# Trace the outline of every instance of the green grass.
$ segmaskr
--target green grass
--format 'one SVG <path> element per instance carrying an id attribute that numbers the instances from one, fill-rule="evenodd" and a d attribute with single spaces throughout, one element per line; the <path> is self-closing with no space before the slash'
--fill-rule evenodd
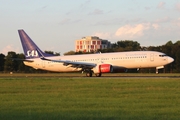
<path id="1" fill-rule="evenodd" d="M 92 77 L 94 78 L 79 77 L 73 78 L 69 77 L 47 76 L 44 77 L 39 75 L 35 77 L 37 75 L 32 75 L 28 77 L 23 77 L 24 74 L 16 76 L 0 76 L 0 120 L 16 120 L 14 119 L 22 120 L 36 120 L 53 119 L 57 120 L 62 119 L 62 120 L 66 119 L 77 120 L 81 119 L 86 120 L 103 119 L 123 119 L 121 120 L 128 119 L 156 120 L 170 120 L 168 119 L 176 120 L 180 119 L 180 78 L 123 78 L 117 78 L 105 77 L 100 78 Z"/>
<path id="2" fill-rule="evenodd" d="M 43 77 L 41 76 L 46 77 L 52 77 L 50 78 L 55 77 L 84 77 L 87 75 L 83 74 L 79 73 L 81 72 L 77 72 L 73 73 L 41 73 L 43 74 L 39 73 L 15 73 L 11 74 L 5 73 L 0 73 L 0 77 L 2 78 L 3 77 Z M 119 75 L 119 77 L 123 76 L 121 77 L 132 76 L 143 76 L 141 77 L 148 76 L 154 76 L 152 77 L 156 76 L 163 77 L 161 76 L 166 77 L 164 76 L 170 77 L 168 76 L 175 77 L 180 77 L 180 73 L 162 73 L 158 74 L 152 73 L 103 73 L 102 76 L 103 78 L 103 76 L 108 77 L 118 77 Z"/>

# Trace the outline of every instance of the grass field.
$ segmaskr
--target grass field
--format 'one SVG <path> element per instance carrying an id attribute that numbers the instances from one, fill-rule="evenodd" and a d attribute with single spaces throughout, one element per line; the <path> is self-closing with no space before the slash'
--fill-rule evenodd
<path id="1" fill-rule="evenodd" d="M 118 119 L 126 120 L 128 119 L 132 120 L 136 119 L 149 120 L 180 120 L 180 79 L 175 77 L 174 78 L 162 77 L 158 78 L 146 77 L 139 78 L 119 77 L 104 77 L 98 78 L 94 77 L 90 78 L 84 77 L 72 77 L 71 74 L 65 74 L 64 73 L 65 77 L 59 76 L 59 74 L 18 74 L 14 75 L 4 74 L 0 74 L 0 120 L 16 120 L 14 119 L 22 120 L 42 120 L 40 119 L 61 120 L 70 119 L 77 120 L 81 119 L 86 120 L 90 119 L 91 120 L 98 119 L 96 120 L 105 119 L 111 120 Z M 135 76 L 130 74 L 124 74 L 121 76 Z M 171 76 L 180 76 L 176 74 Z M 79 74 L 81 76 L 85 76 L 80 74 Z"/>

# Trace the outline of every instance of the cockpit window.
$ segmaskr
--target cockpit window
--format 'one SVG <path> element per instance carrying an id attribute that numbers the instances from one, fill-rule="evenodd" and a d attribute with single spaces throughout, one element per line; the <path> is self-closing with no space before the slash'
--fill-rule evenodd
<path id="1" fill-rule="evenodd" d="M 167 56 L 168 55 L 163 54 L 158 56 L 161 57 Z"/>

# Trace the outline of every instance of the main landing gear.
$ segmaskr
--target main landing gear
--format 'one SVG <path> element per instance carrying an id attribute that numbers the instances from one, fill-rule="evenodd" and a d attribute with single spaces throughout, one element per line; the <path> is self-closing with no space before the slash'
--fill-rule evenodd
<path id="1" fill-rule="evenodd" d="M 92 71 L 88 71 L 86 74 L 87 77 L 92 77 Z"/>
<path id="2" fill-rule="evenodd" d="M 92 77 L 93 72 L 94 71 L 90 70 L 86 72 L 86 77 Z M 101 77 L 102 74 L 100 73 L 95 74 L 96 77 Z"/>
<path id="3" fill-rule="evenodd" d="M 94 75 L 97 77 L 101 77 L 102 74 L 100 73 L 98 73 Z"/>

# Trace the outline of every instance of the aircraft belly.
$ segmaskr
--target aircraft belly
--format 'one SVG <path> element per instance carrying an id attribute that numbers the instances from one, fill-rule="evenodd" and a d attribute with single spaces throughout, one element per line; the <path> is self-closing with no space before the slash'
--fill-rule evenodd
<path id="1" fill-rule="evenodd" d="M 63 64 L 59 63 L 55 64 L 52 64 L 47 67 L 49 68 L 45 68 L 51 71 L 60 72 L 69 72 L 76 71 L 80 71 L 80 69 L 72 68 L 74 67 L 64 66 Z"/>
<path id="2" fill-rule="evenodd" d="M 134 65 L 134 68 L 141 68 L 150 67 L 150 65 L 147 59 L 136 59 L 134 63 L 135 67 Z"/>

